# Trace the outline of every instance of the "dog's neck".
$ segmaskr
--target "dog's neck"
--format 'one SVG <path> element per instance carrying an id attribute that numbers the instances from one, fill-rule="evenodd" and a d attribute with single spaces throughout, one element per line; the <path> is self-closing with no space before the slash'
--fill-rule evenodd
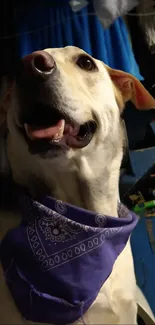
<path id="1" fill-rule="evenodd" d="M 104 155 L 98 155 L 98 158 L 96 162 L 96 155 L 88 157 L 82 156 L 74 159 L 71 163 L 70 167 L 65 169 L 63 165 L 61 168 L 56 169 L 49 165 L 44 171 L 46 175 L 44 174 L 46 180 L 46 184 L 50 190 L 50 195 L 54 196 L 56 199 L 64 201 L 69 203 L 95 212 L 113 216 L 117 216 L 117 209 L 119 198 L 119 190 L 118 188 L 120 167 L 122 156 L 121 150 L 118 150 L 117 156 L 112 161 L 111 156 L 108 151 L 108 156 Z M 54 171 L 51 173 L 49 173 L 49 169 Z"/>

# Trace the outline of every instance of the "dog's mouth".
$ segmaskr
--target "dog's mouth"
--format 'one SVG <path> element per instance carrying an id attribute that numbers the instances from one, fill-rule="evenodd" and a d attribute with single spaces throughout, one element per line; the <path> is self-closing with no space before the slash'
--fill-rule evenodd
<path id="1" fill-rule="evenodd" d="M 47 142 L 48 144 L 48 148 L 53 146 L 56 147 L 62 147 L 78 149 L 79 148 L 83 148 L 88 145 L 91 141 L 96 130 L 97 126 L 96 122 L 93 119 L 81 125 L 78 124 L 62 114 L 56 110 L 52 110 L 51 118 L 46 116 L 46 120 L 42 118 L 29 117 L 25 119 L 24 124 L 23 122 L 26 135 L 31 142 L 37 145 L 40 143 L 45 143 L 47 148 Z"/>

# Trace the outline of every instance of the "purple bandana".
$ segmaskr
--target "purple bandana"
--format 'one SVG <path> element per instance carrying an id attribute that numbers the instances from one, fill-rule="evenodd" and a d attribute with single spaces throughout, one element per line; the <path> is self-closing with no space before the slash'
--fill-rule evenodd
<path id="1" fill-rule="evenodd" d="M 121 204 L 119 205 L 118 212 L 119 218 L 105 216 L 57 201 L 51 197 L 47 197 L 39 202 L 33 200 L 25 196 L 22 206 L 22 212 L 23 220 L 19 227 L 8 232 L 1 244 L 0 249 L 0 257 L 3 267 L 6 280 L 15 301 L 20 311 L 24 318 L 35 322 L 52 323 L 58 325 L 62 325 L 72 323 L 81 317 L 88 309 L 97 297 L 99 291 L 110 274 L 115 261 L 124 248 L 134 227 L 137 223 L 137 219 L 136 215 Z"/>

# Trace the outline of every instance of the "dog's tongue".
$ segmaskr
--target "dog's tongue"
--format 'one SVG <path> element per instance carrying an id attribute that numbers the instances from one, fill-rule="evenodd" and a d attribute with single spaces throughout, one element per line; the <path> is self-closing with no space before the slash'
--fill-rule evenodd
<path id="1" fill-rule="evenodd" d="M 24 125 L 26 132 L 29 138 L 33 140 L 45 139 L 52 140 L 61 140 L 64 136 L 65 138 L 69 137 L 73 137 L 72 138 L 78 134 L 79 128 L 80 127 L 74 127 L 69 124 L 65 123 L 65 120 L 61 119 L 63 120 L 59 120 L 56 125 L 46 128 L 39 128 L 33 127 L 27 124 Z"/>
<path id="2" fill-rule="evenodd" d="M 24 125 L 25 127 L 26 132 L 29 137 L 34 140 L 41 139 L 55 139 L 62 138 L 64 130 L 65 125 L 65 121 L 63 120 L 59 120 L 57 124 L 51 127 L 45 128 L 36 129 L 36 128 L 31 126 L 27 124 Z"/>
<path id="3" fill-rule="evenodd" d="M 89 143 L 89 138 L 87 137 L 83 139 L 78 139 L 77 135 L 79 131 L 79 127 L 74 127 L 69 124 L 65 123 L 65 120 L 59 120 L 57 124 L 53 126 L 46 128 L 41 128 L 39 129 L 34 126 L 31 126 L 27 124 L 24 125 L 27 136 L 32 140 L 44 140 L 42 139 L 52 140 L 57 142 L 63 145 L 66 144 L 70 147 L 75 148 L 81 148 L 85 146 Z"/>

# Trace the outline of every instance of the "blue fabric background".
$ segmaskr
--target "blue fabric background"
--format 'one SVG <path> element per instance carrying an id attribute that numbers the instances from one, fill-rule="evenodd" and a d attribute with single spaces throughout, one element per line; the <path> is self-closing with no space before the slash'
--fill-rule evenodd
<path id="1" fill-rule="evenodd" d="M 155 316 L 155 297 L 154 299 L 155 287 L 154 275 L 155 267 L 155 252 L 152 252 L 152 250 L 149 241 L 146 226 L 146 218 L 141 218 L 132 235 L 131 240 L 131 246 L 132 248 L 134 261 L 136 277 L 138 286 L 140 287 L 147 300 L 149 303 L 152 310 Z M 153 231 L 155 231 L 155 219 L 153 216 L 152 218 L 148 218 L 152 220 L 153 227 Z"/>
<path id="2" fill-rule="evenodd" d="M 35 5 L 28 2 L 19 4 L 16 12 L 17 26 L 17 30 L 20 34 L 19 38 L 19 45 L 20 57 L 30 53 L 35 50 L 42 49 L 49 47 L 61 47 L 69 45 L 74 45 L 81 48 L 98 59 L 102 60 L 111 67 L 121 69 L 131 73 L 140 79 L 142 79 L 132 51 L 131 45 L 128 36 L 127 28 L 122 18 L 117 19 L 108 30 L 104 30 L 99 20 L 95 14 L 91 3 L 77 13 L 73 12 L 68 1 L 64 0 L 56 0 L 52 6 L 52 1 L 44 0 Z"/>

